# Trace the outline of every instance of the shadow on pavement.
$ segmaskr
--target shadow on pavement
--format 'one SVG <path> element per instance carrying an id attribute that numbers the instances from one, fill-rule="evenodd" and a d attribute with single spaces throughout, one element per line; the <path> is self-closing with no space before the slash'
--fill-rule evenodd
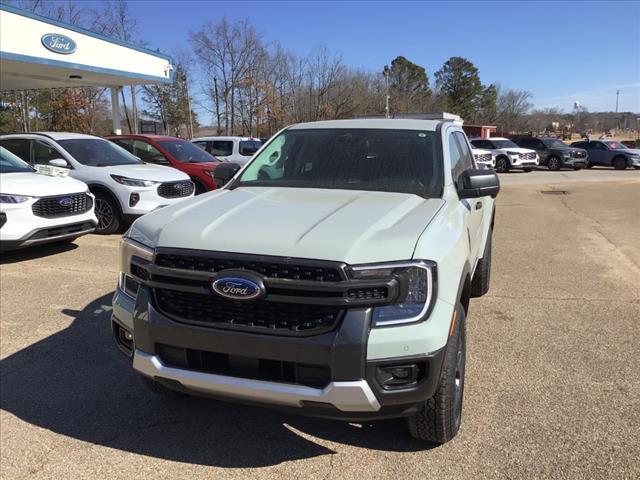
<path id="1" fill-rule="evenodd" d="M 291 460 L 310 458 L 335 452 L 298 434 L 296 430 L 334 442 L 351 444 L 367 448 L 396 451 L 424 450 L 427 445 L 409 439 L 402 421 L 390 421 L 361 425 L 284 415 L 276 411 L 190 397 L 173 399 L 155 396 L 144 387 L 126 358 L 121 355 L 113 343 L 109 322 L 112 293 L 92 302 L 81 311 L 62 310 L 75 319 L 69 327 L 5 358 L 0 363 L 0 407 L 28 423 L 87 442 L 142 455 L 188 463 L 225 467 L 257 467 L 274 465 Z"/>
<path id="2" fill-rule="evenodd" d="M 67 242 L 58 242 L 56 243 L 46 244 L 29 247 L 22 249 L 3 251 L 0 252 L 0 265 L 5 264 L 17 263 L 22 261 L 36 259 L 76 249 L 78 247 L 75 243 Z"/>

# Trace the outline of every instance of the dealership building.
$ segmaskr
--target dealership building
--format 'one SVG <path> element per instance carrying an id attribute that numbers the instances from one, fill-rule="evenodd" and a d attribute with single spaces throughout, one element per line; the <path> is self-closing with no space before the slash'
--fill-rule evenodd
<path id="1" fill-rule="evenodd" d="M 77 87 L 86 86 L 110 88 L 114 133 L 121 134 L 120 119 L 119 92 L 124 85 L 155 84 L 172 82 L 173 61 L 170 56 L 95 33 L 85 29 L 0 3 L 0 90 L 23 90 L 62 87 Z"/>

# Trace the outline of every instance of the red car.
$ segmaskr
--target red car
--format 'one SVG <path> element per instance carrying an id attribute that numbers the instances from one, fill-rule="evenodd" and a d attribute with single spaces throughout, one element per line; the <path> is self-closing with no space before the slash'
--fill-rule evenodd
<path id="1" fill-rule="evenodd" d="M 220 160 L 188 141 L 171 136 L 149 135 L 122 135 L 106 137 L 106 138 L 127 150 L 145 162 L 173 167 L 189 175 L 195 184 L 195 195 L 216 189 L 213 179 L 213 173 Z"/>

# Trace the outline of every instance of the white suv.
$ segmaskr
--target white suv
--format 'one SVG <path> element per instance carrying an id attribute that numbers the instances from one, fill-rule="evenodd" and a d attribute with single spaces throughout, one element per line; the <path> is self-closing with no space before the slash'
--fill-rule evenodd
<path id="1" fill-rule="evenodd" d="M 495 169 L 496 163 L 496 158 L 494 154 L 489 150 L 480 149 L 476 148 L 472 148 L 474 159 L 479 168 L 490 169 L 488 168 Z"/>
<path id="2" fill-rule="evenodd" d="M 94 198 L 84 183 L 67 177 L 64 170 L 60 171 L 62 176 L 57 176 L 55 170 L 51 176 L 44 173 L 36 173 L 33 168 L 6 149 L 0 147 L 0 249 L 5 250 L 52 242 L 71 241 L 80 236 L 93 231 L 98 223 L 94 213 Z"/>
<path id="3" fill-rule="evenodd" d="M 249 137 L 227 136 L 212 136 L 210 137 L 202 137 L 193 139 L 192 142 L 217 158 L 222 160 L 236 163 L 242 165 L 246 164 L 262 145 L 261 140 Z"/>
<path id="4" fill-rule="evenodd" d="M 47 164 L 71 169 L 70 176 L 85 182 L 96 198 L 95 207 L 98 224 L 95 232 L 106 234 L 116 232 L 124 222 L 129 222 L 140 216 L 156 209 L 179 201 L 194 194 L 194 185 L 186 174 L 173 168 L 143 163 L 140 159 L 114 143 L 95 136 L 72 133 L 32 133 L 0 136 L 0 144 L 28 163 L 43 165 Z"/>
<path id="5" fill-rule="evenodd" d="M 528 149 L 519 147 L 516 143 L 508 139 L 500 137 L 494 137 L 486 139 L 474 139 L 470 141 L 474 148 L 489 150 L 494 154 L 496 163 L 495 168 L 497 172 L 502 173 L 508 172 L 511 168 L 522 169 L 527 173 L 539 165 L 539 159 L 535 150 Z"/>

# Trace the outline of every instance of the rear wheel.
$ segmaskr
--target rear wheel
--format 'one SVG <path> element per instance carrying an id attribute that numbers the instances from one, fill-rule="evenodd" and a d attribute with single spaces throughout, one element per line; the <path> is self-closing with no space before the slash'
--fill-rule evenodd
<path id="1" fill-rule="evenodd" d="M 114 233 L 119 229 L 122 222 L 117 205 L 111 196 L 102 192 L 97 192 L 95 195 L 95 212 L 98 222 L 95 232 L 99 234 L 110 234 Z"/>
<path id="2" fill-rule="evenodd" d="M 432 398 L 424 402 L 423 409 L 419 412 L 407 418 L 408 429 L 413 438 L 441 444 L 449 441 L 456 435 L 461 425 L 465 367 L 466 359 L 466 324 L 465 311 L 459 302 L 456 308 L 455 325 L 446 347 L 445 356 L 436 393 Z"/>
<path id="3" fill-rule="evenodd" d="M 547 162 L 548 168 L 549 170 L 556 171 L 560 170 L 562 165 L 560 160 L 557 156 L 553 156 L 548 159 L 548 164 Z"/>
<path id="4" fill-rule="evenodd" d="M 505 157 L 498 157 L 496 160 L 496 166 L 495 168 L 498 173 L 505 173 L 509 171 L 509 160 Z"/>
<path id="5" fill-rule="evenodd" d="M 624 170 L 626 167 L 626 159 L 623 157 L 616 157 L 613 161 L 613 165 L 616 170 Z"/>

